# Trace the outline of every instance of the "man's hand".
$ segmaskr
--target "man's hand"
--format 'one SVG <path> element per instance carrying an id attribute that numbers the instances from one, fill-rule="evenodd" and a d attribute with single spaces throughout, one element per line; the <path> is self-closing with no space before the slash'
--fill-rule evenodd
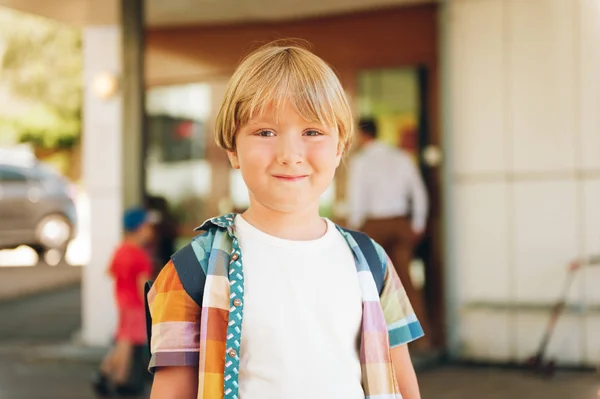
<path id="1" fill-rule="evenodd" d="M 414 246 L 418 245 L 423 239 L 425 235 L 425 231 L 421 229 L 422 230 L 413 230 L 413 238 L 412 236 Z"/>

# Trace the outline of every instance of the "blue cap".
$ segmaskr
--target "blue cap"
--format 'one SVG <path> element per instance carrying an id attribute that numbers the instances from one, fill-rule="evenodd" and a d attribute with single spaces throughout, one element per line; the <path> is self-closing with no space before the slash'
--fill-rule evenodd
<path id="1" fill-rule="evenodd" d="M 148 219 L 148 212 L 141 208 L 132 208 L 127 210 L 126 209 L 123 219 L 123 227 L 126 232 L 134 232 L 138 230 Z"/>

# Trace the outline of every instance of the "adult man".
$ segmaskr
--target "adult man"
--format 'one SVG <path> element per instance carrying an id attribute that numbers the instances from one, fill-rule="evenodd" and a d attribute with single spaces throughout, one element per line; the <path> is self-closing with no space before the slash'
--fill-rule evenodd
<path id="1" fill-rule="evenodd" d="M 421 343 L 423 349 L 429 348 L 427 320 L 424 301 L 420 293 L 414 286 L 410 278 L 409 269 L 415 244 L 422 238 L 425 229 L 428 209 L 428 197 L 423 181 L 410 155 L 404 151 L 387 145 L 377 139 L 377 123 L 372 119 L 361 119 L 358 125 L 359 129 L 358 140 L 360 151 L 351 161 L 349 172 L 349 210 L 348 223 L 351 228 L 361 230 L 382 245 L 392 260 L 413 306 L 415 312 L 422 325 L 426 335 Z"/>

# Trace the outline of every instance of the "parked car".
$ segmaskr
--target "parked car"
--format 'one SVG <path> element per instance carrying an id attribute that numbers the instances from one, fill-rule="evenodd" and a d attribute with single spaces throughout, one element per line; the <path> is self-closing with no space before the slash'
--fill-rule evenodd
<path id="1" fill-rule="evenodd" d="M 26 162 L 11 162 L 0 157 L 0 249 L 9 249 L 24 245 L 30 246 L 36 251 L 41 262 L 54 266 L 64 260 L 68 245 L 75 235 L 76 227 L 75 188 L 68 180 L 46 164 L 36 159 Z"/>

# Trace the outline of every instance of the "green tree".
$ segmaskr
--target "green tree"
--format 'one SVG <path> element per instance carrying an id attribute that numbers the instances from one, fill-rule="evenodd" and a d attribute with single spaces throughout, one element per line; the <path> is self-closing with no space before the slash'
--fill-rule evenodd
<path id="1" fill-rule="evenodd" d="M 80 30 L 50 20 L 5 9 L 0 9 L 0 43 L 5 44 L 0 63 L 0 83 L 8 89 L 14 97 L 28 102 L 27 111 L 11 115 L 1 115 L 0 124 L 9 125 L 23 142 L 31 142 L 40 147 L 61 148 L 70 147 L 78 141 L 81 131 L 82 87 L 82 39 Z"/>

